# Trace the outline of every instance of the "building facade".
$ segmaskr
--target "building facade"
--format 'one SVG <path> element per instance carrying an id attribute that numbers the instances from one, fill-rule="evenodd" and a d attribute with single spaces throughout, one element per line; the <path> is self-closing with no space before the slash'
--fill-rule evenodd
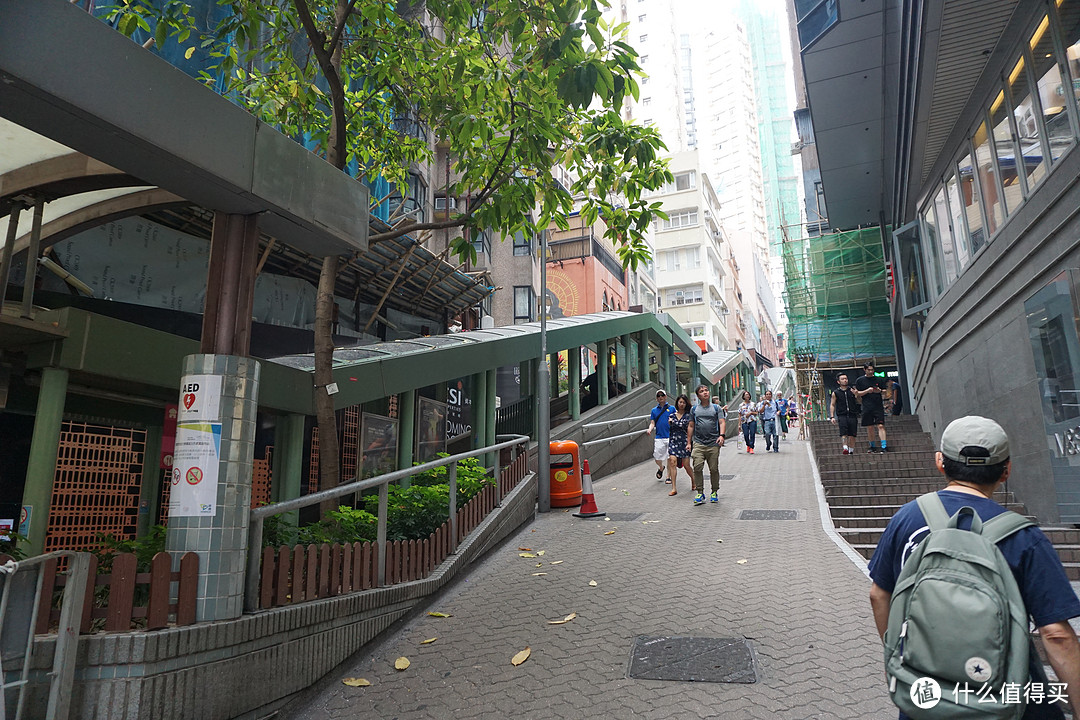
<path id="1" fill-rule="evenodd" d="M 891 294 L 897 353 L 910 404 L 926 429 L 937 437 L 950 420 L 968 414 L 990 415 L 1010 434 L 1013 466 L 1009 487 L 1041 521 L 1080 523 L 1080 216 L 1080 150 L 1080 110 L 1076 90 L 1080 75 L 1080 3 L 1076 0 L 989 0 L 975 4 L 949 0 L 925 0 L 912 5 L 887 2 L 874 9 L 840 1 L 837 13 L 799 16 L 800 39 L 831 225 L 852 227 L 874 216 L 894 228 L 888 246 L 895 281 Z M 855 49 L 871 43 L 883 50 L 871 57 Z M 837 106 L 825 108 L 826 96 Z"/>

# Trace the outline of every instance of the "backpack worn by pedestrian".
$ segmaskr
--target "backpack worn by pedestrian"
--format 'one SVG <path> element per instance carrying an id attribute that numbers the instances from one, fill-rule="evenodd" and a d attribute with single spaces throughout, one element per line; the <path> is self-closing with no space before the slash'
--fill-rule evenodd
<path id="1" fill-rule="evenodd" d="M 928 493 L 917 500 L 930 531 L 903 566 L 892 595 L 885 641 L 885 661 L 890 693 L 894 703 L 912 719 L 1019 718 L 1025 713 L 1025 703 L 1003 702 L 1002 688 L 1007 682 L 1021 687 L 1028 682 L 1030 637 L 1027 612 L 1015 578 L 996 543 L 1034 523 L 1011 511 L 983 522 L 971 507 L 963 507 L 950 519 L 937 493 Z M 925 678 L 937 681 L 940 700 L 933 705 Z M 958 520 L 965 515 L 971 515 L 971 530 L 958 529 Z"/>

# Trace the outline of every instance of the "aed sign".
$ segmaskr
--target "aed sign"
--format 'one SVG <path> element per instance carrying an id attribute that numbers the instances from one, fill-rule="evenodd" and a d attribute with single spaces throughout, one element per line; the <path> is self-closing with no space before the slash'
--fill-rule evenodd
<path id="1" fill-rule="evenodd" d="M 197 422 L 220 422 L 221 391 L 223 377 L 218 375 L 187 375 L 182 378 L 177 420 L 178 424 Z"/>

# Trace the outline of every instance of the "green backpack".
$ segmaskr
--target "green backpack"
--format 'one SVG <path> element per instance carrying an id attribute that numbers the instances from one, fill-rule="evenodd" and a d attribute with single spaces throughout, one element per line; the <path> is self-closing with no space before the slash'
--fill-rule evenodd
<path id="1" fill-rule="evenodd" d="M 1025 710 L 1025 703 L 1003 702 L 1002 691 L 1005 683 L 1024 685 L 1029 680 L 1029 628 L 1027 612 L 1015 578 L 996 543 L 1033 523 L 1015 512 L 1005 512 L 984 523 L 971 507 L 963 507 L 950 519 L 937 493 L 929 493 L 916 500 L 930 530 L 903 566 L 892 595 L 885 641 L 885 662 L 892 701 L 912 719 L 1020 718 Z M 958 519 L 965 514 L 971 515 L 971 531 L 958 529 Z"/>

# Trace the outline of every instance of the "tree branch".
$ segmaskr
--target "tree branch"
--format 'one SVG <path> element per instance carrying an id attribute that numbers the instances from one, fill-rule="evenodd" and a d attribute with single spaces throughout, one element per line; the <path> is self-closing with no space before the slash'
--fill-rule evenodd
<path id="1" fill-rule="evenodd" d="M 327 51 L 332 55 L 340 40 L 348 20 L 356 4 L 357 0 L 350 0 L 348 5 L 345 9 L 338 26 L 336 27 L 330 40 L 326 47 Z"/>

